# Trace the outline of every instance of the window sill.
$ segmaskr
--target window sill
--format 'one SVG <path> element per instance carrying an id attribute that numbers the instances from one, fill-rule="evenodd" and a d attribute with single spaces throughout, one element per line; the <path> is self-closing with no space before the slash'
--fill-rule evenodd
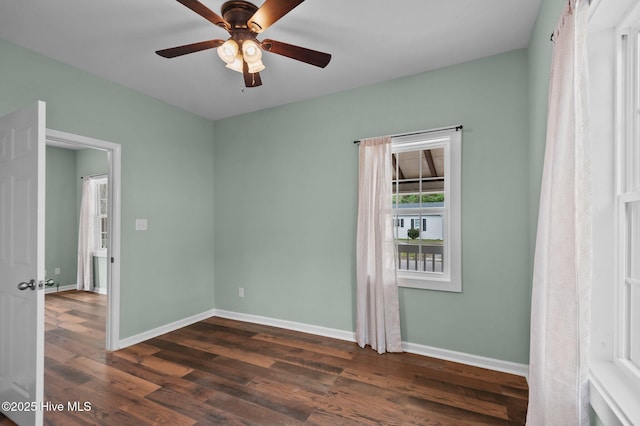
<path id="1" fill-rule="evenodd" d="M 590 401 L 593 408 L 601 420 L 608 425 L 640 425 L 640 405 L 637 403 L 640 399 L 640 387 L 627 378 L 620 369 L 615 366 L 612 362 L 606 361 L 592 362 L 590 373 Z"/>
<path id="2" fill-rule="evenodd" d="M 455 282 L 447 277 L 443 276 L 441 278 L 435 277 L 431 275 L 427 276 L 420 276 L 416 274 L 411 274 L 404 272 L 398 272 L 397 275 L 398 287 L 410 288 L 454 292 L 460 292 L 462 291 L 460 282 Z"/>

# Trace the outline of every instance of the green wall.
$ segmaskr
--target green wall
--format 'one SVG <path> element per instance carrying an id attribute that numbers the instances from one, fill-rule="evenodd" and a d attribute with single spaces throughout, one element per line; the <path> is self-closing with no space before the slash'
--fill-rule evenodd
<path id="1" fill-rule="evenodd" d="M 365 137 L 463 124 L 463 290 L 462 294 L 401 288 L 402 340 L 526 364 L 528 358 L 530 286 L 528 272 L 528 155 L 527 54 L 523 49 L 423 74 L 215 122 L 215 272 L 217 308 L 353 331 L 355 322 L 355 242 L 357 195 L 357 147 L 351 141 Z M 245 298 L 238 298 L 238 287 L 245 288 Z"/>
<path id="2" fill-rule="evenodd" d="M 116 143 L 122 144 L 122 211 L 121 318 L 120 337 L 125 338 L 214 308 L 213 223 L 213 123 L 207 120 L 92 75 L 17 46 L 0 39 L 0 116 L 40 100 L 47 102 L 47 127 Z M 145 232 L 134 231 L 135 218 L 148 218 L 149 230 Z"/>

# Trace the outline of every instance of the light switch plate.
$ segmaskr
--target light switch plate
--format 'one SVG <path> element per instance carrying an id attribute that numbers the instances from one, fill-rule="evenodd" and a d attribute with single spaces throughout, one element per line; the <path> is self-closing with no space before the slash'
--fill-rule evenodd
<path id="1" fill-rule="evenodd" d="M 147 226 L 147 219 L 136 219 L 135 222 L 135 230 L 138 231 L 145 231 L 148 229 Z"/>

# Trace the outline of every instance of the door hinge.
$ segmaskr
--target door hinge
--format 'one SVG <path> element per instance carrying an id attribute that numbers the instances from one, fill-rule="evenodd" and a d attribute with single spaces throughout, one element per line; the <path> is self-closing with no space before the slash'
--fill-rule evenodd
<path id="1" fill-rule="evenodd" d="M 113 264 L 115 262 L 114 257 L 111 257 L 110 260 L 111 263 Z"/>

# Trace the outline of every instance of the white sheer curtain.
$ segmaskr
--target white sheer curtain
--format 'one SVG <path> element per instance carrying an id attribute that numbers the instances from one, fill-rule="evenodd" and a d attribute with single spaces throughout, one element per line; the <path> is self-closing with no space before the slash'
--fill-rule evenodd
<path id="1" fill-rule="evenodd" d="M 402 351 L 398 294 L 396 278 L 396 265 L 395 246 L 393 233 L 391 137 L 380 137 L 361 141 L 359 149 L 359 184 L 357 238 L 357 306 L 356 339 L 360 347 L 370 346 L 379 353 Z"/>
<path id="2" fill-rule="evenodd" d="M 93 289 L 93 256 L 96 245 L 95 241 L 96 237 L 95 226 L 96 207 L 95 198 L 95 182 L 89 176 L 83 179 L 79 224 L 78 251 L 77 289 L 89 291 Z"/>
<path id="3" fill-rule="evenodd" d="M 588 4 L 587 0 L 569 0 L 553 37 L 554 43 L 549 100 L 547 138 L 540 201 L 534 267 L 532 298 L 528 425 L 588 425 L 588 362 L 591 276 L 591 210 L 590 159 L 588 137 L 586 38 Z"/>

